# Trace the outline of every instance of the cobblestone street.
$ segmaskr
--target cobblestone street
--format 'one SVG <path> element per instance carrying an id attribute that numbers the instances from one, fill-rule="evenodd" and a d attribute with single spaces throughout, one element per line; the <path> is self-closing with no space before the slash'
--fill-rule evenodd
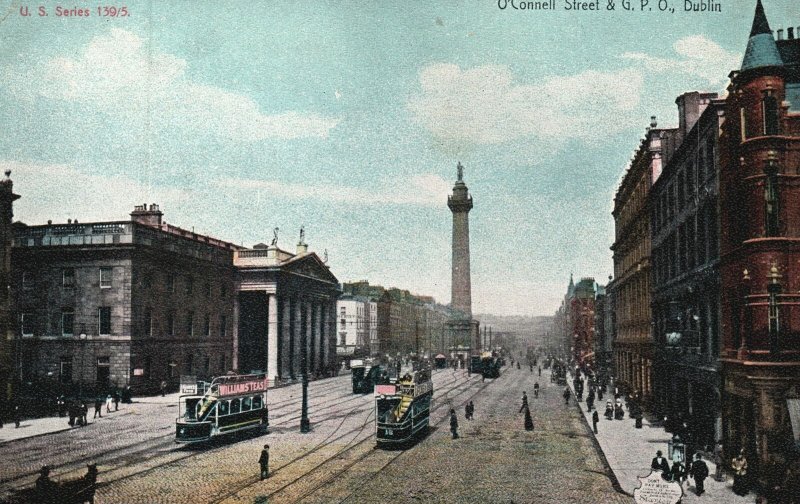
<path id="1" fill-rule="evenodd" d="M 506 368 L 499 379 L 482 381 L 478 374 L 468 378 L 464 371 L 441 370 L 433 375 L 436 389 L 431 417 L 431 434 L 408 450 L 387 451 L 374 449 L 374 403 L 371 395 L 351 395 L 349 375 L 310 384 L 311 434 L 299 434 L 299 385 L 270 390 L 271 433 L 200 448 L 178 446 L 173 443 L 176 396 L 148 398 L 96 420 L 91 426 L 0 444 L 0 455 L 15 462 L 3 465 L 0 477 L 4 490 L 32 486 L 39 466 L 46 463 L 52 465 L 54 479 L 63 481 L 83 475 L 87 463 L 98 462 L 100 472 L 96 503 L 265 502 L 586 502 L 590 494 L 592 502 L 631 502 L 630 498 L 613 490 L 609 473 L 574 405 L 564 407 L 559 388 L 551 384 L 546 371 L 540 379 L 526 370 Z M 271 477 L 262 483 L 257 477 L 257 457 L 264 442 L 271 443 Z M 519 408 L 522 391 L 527 389 L 536 431 L 525 432 Z M 458 411 L 461 439 L 450 439 L 447 411 L 451 405 Z M 473 422 L 464 418 L 464 404 L 472 398 L 477 410 Z M 533 381 L 538 380 L 543 389 L 538 400 L 533 397 Z"/>

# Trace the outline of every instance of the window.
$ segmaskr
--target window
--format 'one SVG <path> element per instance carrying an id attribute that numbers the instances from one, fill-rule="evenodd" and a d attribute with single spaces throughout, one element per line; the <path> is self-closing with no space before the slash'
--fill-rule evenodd
<path id="1" fill-rule="evenodd" d="M 204 318 L 204 335 L 206 336 L 210 336 L 211 334 L 210 317 L 207 313 Z"/>
<path id="2" fill-rule="evenodd" d="M 96 379 L 96 383 L 99 387 L 103 388 L 107 388 L 110 383 L 110 357 L 97 357 Z"/>
<path id="3" fill-rule="evenodd" d="M 219 414 L 220 416 L 229 414 L 230 409 L 229 406 L 229 402 L 227 401 L 220 401 L 219 404 L 218 411 L 219 409 Z"/>
<path id="4" fill-rule="evenodd" d="M 142 275 L 142 286 L 147 289 L 151 288 L 152 286 L 152 276 L 150 272 L 149 271 L 147 272 L 143 272 Z"/>
<path id="5" fill-rule="evenodd" d="M 187 275 L 186 279 L 185 288 L 185 294 L 189 295 L 193 293 L 193 284 L 194 282 L 192 277 Z"/>
<path id="6" fill-rule="evenodd" d="M 110 288 L 112 285 L 112 280 L 113 268 L 109 267 L 100 267 L 100 288 Z"/>
<path id="7" fill-rule="evenodd" d="M 779 232 L 778 218 L 779 208 L 779 202 L 777 192 L 777 170 L 769 170 L 766 177 L 764 197 L 765 199 L 765 214 L 766 218 L 765 233 L 766 237 L 778 236 Z"/>
<path id="8" fill-rule="evenodd" d="M 62 309 L 61 318 L 62 336 L 73 336 L 74 320 L 74 311 L 71 307 Z"/>
<path id="9" fill-rule="evenodd" d="M 252 409 L 260 409 L 263 407 L 262 404 L 262 397 L 260 396 L 254 396 L 252 399 Z"/>
<path id="10" fill-rule="evenodd" d="M 194 367 L 193 356 L 192 354 L 188 354 L 185 358 L 185 366 L 186 374 L 192 375 Z"/>
<path id="11" fill-rule="evenodd" d="M 779 133 L 778 108 L 777 100 L 771 93 L 765 96 L 762 102 L 762 109 L 764 120 L 764 135 L 776 135 Z"/>
<path id="12" fill-rule="evenodd" d="M 59 381 L 63 384 L 67 384 L 72 382 L 73 367 L 72 362 L 72 356 L 62 356 L 60 360 L 59 373 Z"/>
<path id="13" fill-rule="evenodd" d="M 100 307 L 98 311 L 99 320 L 98 324 L 99 330 L 100 335 L 111 335 L 111 307 Z"/>
<path id="14" fill-rule="evenodd" d="M 175 276 L 172 274 L 168 274 L 166 279 L 166 283 L 167 291 L 170 292 L 174 293 L 175 291 Z"/>
<path id="15" fill-rule="evenodd" d="M 145 310 L 144 316 L 143 327 L 145 336 L 152 336 L 152 313 L 149 308 Z"/>
<path id="16" fill-rule="evenodd" d="M 227 318 L 224 314 L 220 316 L 220 320 L 219 333 L 220 337 L 225 337 L 227 334 Z"/>
<path id="17" fill-rule="evenodd" d="M 186 334 L 189 336 L 193 336 L 194 311 L 189 311 L 187 315 L 186 326 Z"/>
<path id="18" fill-rule="evenodd" d="M 232 414 L 239 413 L 240 411 L 240 399 L 237 398 L 230 401 L 230 413 Z"/>
<path id="19" fill-rule="evenodd" d="M 249 411 L 251 410 L 252 402 L 252 397 L 244 397 L 243 399 L 242 397 L 241 407 L 241 411 L 246 412 L 244 411 Z"/>
<path id="20" fill-rule="evenodd" d="M 34 333 L 34 325 L 35 327 L 34 318 L 34 314 L 30 312 L 23 312 L 20 316 L 20 322 L 21 332 L 23 336 L 32 336 Z"/>
<path id="21" fill-rule="evenodd" d="M 740 107 L 740 135 L 741 141 L 745 141 L 747 138 L 747 133 L 746 116 L 744 107 Z"/>
<path id="22" fill-rule="evenodd" d="M 204 360 L 204 371 L 207 375 L 209 373 L 210 369 L 210 357 L 206 356 Z"/>
<path id="23" fill-rule="evenodd" d="M 175 325 L 174 314 L 170 313 L 167 316 L 167 332 L 170 336 L 174 336 L 175 334 Z"/>
<path id="24" fill-rule="evenodd" d="M 23 289 L 29 289 L 34 287 L 34 283 L 33 276 L 30 272 L 25 271 L 23 272 L 22 273 L 22 285 Z"/>
<path id="25" fill-rule="evenodd" d="M 62 286 L 66 288 L 73 288 L 75 284 L 75 270 L 72 268 L 67 268 L 62 271 Z"/>

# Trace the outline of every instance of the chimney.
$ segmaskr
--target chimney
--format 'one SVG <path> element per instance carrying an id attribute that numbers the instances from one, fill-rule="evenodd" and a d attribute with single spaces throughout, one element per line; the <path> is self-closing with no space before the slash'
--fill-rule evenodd
<path id="1" fill-rule="evenodd" d="M 163 213 L 159 210 L 159 206 L 156 204 L 151 204 L 148 209 L 147 203 L 142 205 L 136 205 L 133 212 L 130 215 L 132 221 L 152 227 L 159 227 L 162 223 Z"/>
<path id="2" fill-rule="evenodd" d="M 778 29 L 777 32 L 777 40 L 783 40 L 784 29 Z"/>
<path id="3" fill-rule="evenodd" d="M 712 99 L 717 98 L 717 93 L 700 93 L 695 91 L 682 94 L 675 100 L 679 110 L 679 133 L 683 139 L 689 131 L 690 131 Z"/>
<path id="4" fill-rule="evenodd" d="M 308 244 L 307 244 L 303 242 L 298 242 L 297 246 L 296 255 L 299 255 L 308 253 Z"/>
<path id="5" fill-rule="evenodd" d="M 789 27 L 787 30 L 787 38 L 790 40 L 794 39 L 794 27 Z"/>

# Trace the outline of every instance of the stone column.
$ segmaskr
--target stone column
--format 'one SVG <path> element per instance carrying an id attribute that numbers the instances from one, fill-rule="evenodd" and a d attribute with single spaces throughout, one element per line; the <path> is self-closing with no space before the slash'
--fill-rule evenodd
<path id="1" fill-rule="evenodd" d="M 238 369 L 239 343 L 238 331 L 239 327 L 239 297 L 238 292 L 234 292 L 234 298 L 232 328 L 232 369 Z M 222 369 L 222 373 L 224 373 L 226 369 Z"/>
<path id="2" fill-rule="evenodd" d="M 291 341 L 292 337 L 291 316 L 291 301 L 289 296 L 282 298 L 282 311 L 283 309 L 282 322 L 281 339 L 282 343 L 281 352 L 281 366 L 280 377 L 284 380 L 289 379 L 293 374 L 291 354 Z"/>
<path id="3" fill-rule="evenodd" d="M 301 349 L 303 330 L 302 310 L 303 300 L 299 298 L 295 300 L 293 309 L 294 315 L 293 335 L 292 333 L 293 343 L 292 368 L 294 372 L 293 378 L 299 379 L 302 371 L 301 368 Z"/>
<path id="4" fill-rule="evenodd" d="M 322 313 L 323 311 L 322 304 L 316 302 L 315 307 L 314 340 L 314 356 L 315 372 L 320 373 L 321 374 L 324 369 L 324 365 L 322 345 L 323 341 L 322 336 L 323 327 L 322 329 L 323 320 Z"/>
<path id="5" fill-rule="evenodd" d="M 267 363 L 267 376 L 271 385 L 274 385 L 279 375 L 278 366 L 278 334 L 279 330 L 278 323 L 278 304 L 276 295 L 268 295 L 268 313 L 267 336 L 267 352 L 268 356 Z"/>
<path id="6" fill-rule="evenodd" d="M 312 354 L 313 328 L 314 324 L 313 315 L 313 303 L 309 301 L 305 304 L 306 314 L 305 335 L 306 357 L 306 372 L 310 374 L 313 369 L 311 364 Z"/>

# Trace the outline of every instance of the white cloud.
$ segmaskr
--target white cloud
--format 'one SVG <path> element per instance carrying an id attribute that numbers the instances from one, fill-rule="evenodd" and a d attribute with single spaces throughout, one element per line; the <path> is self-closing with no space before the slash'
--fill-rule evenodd
<path id="1" fill-rule="evenodd" d="M 218 183 L 221 187 L 239 191 L 263 191 L 275 196 L 294 199 L 312 199 L 340 203 L 370 205 L 383 205 L 387 204 L 429 206 L 441 206 L 446 203 L 451 184 L 438 175 L 430 174 L 413 175 L 409 180 L 391 182 L 376 190 L 370 190 L 350 186 L 294 184 L 277 181 L 227 178 Z"/>
<path id="2" fill-rule="evenodd" d="M 84 104 L 105 113 L 131 120 L 148 120 L 165 130 L 182 128 L 240 141 L 253 141 L 271 138 L 325 137 L 338 123 L 339 119 L 294 111 L 272 115 L 262 114 L 257 103 L 249 97 L 219 88 L 194 82 L 186 76 L 187 62 L 173 55 L 153 51 L 137 34 L 113 27 L 109 32 L 92 39 L 77 58 L 57 57 L 32 68 L 4 68 L 0 73 L 8 88 L 18 97 L 29 100 L 41 97 Z"/>
<path id="3" fill-rule="evenodd" d="M 727 77 L 732 69 L 738 68 L 741 61 L 741 54 L 727 51 L 713 41 L 702 35 L 694 35 L 679 39 L 673 44 L 673 48 L 678 57 L 668 58 L 657 57 L 641 52 L 627 52 L 622 54 L 622 58 L 639 62 L 649 71 L 660 73 L 678 73 L 700 78 L 713 86 L 723 86 L 727 81 Z"/>
<path id="4" fill-rule="evenodd" d="M 559 142 L 570 137 L 587 140 L 623 129 L 627 123 L 619 119 L 619 115 L 632 113 L 639 103 L 643 78 L 639 70 L 625 69 L 615 72 L 600 72 L 589 70 L 570 76 L 551 76 L 532 84 L 517 84 L 508 66 L 486 65 L 463 70 L 457 65 L 440 63 L 427 66 L 419 73 L 420 92 L 409 100 L 408 107 L 416 119 L 436 137 L 445 141 L 467 146 L 474 144 L 498 144 L 529 137 Z M 609 121 L 610 116 L 618 120 Z"/>
<path id="5" fill-rule="evenodd" d="M 159 202 L 163 211 L 166 207 L 177 207 L 193 200 L 193 196 L 190 192 L 178 189 L 151 187 L 127 176 L 121 175 L 107 176 L 87 173 L 66 164 L 43 164 L 0 160 L 0 170 L 11 170 L 16 192 L 23 196 L 14 206 L 15 218 L 31 224 L 41 224 L 49 220 L 64 222 L 69 218 L 76 218 L 82 221 L 98 221 L 115 219 L 128 220 L 128 214 L 135 204 Z"/>

